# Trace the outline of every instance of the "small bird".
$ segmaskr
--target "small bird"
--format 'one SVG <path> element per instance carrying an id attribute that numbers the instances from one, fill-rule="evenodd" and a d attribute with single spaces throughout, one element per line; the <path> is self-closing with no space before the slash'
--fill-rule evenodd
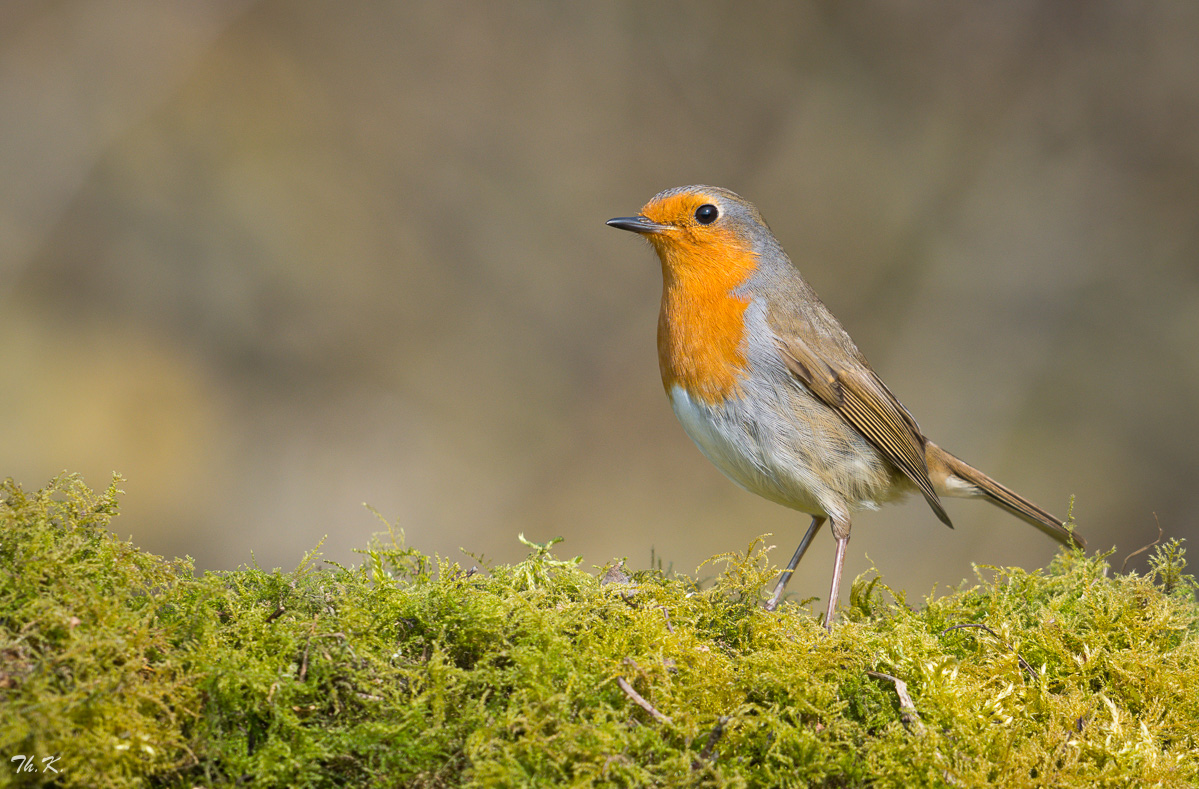
<path id="1" fill-rule="evenodd" d="M 813 291 L 752 204 L 727 189 L 693 184 L 657 193 L 636 216 L 612 218 L 605 224 L 645 236 L 660 258 L 664 284 L 658 326 L 658 357 L 663 384 L 677 418 L 704 455 L 736 484 L 769 500 L 811 515 L 812 521 L 765 607 L 774 611 L 793 572 L 819 529 L 828 520 L 837 544 L 825 626 L 831 629 L 853 514 L 919 492 L 942 522 L 953 528 L 939 497 L 982 498 L 1022 519 L 1063 543 L 1086 547 L 1082 538 L 1057 518 L 926 439 L 916 421 L 878 377 L 852 339 Z"/>

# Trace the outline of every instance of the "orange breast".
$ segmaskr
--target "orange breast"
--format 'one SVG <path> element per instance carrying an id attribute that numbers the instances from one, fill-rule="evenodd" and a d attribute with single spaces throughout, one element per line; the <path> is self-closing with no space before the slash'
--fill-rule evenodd
<path id="1" fill-rule="evenodd" d="M 682 385 L 692 397 L 709 404 L 717 403 L 736 393 L 745 367 L 745 359 L 741 349 L 744 335 L 744 316 L 748 301 L 731 293 L 754 271 L 755 263 L 752 253 L 733 237 L 714 239 L 710 232 L 702 238 L 691 238 L 681 234 L 652 238 L 662 263 L 664 285 L 658 331 L 658 352 L 663 383 L 668 392 L 676 385 Z"/>

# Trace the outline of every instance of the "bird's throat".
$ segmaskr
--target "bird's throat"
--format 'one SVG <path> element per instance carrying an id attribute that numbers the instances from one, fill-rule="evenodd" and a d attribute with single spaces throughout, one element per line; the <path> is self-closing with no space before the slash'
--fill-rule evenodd
<path id="1" fill-rule="evenodd" d="M 674 386 L 683 386 L 693 399 L 710 404 L 721 402 L 738 392 L 746 362 L 744 351 L 746 298 L 735 293 L 753 271 L 753 262 L 749 253 L 735 256 L 723 255 L 719 259 L 704 255 L 702 250 L 678 250 L 660 247 L 658 251 L 662 262 L 664 284 L 658 330 L 658 346 L 660 369 L 664 386 L 669 394 Z"/>

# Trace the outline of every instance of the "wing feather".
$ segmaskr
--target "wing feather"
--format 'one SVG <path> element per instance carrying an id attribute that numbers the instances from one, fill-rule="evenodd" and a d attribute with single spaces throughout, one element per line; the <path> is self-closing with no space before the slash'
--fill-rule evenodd
<path id="1" fill-rule="evenodd" d="M 843 417 L 918 487 L 939 519 L 952 528 L 952 524 L 942 506 L 931 481 L 925 457 L 925 439 L 916 422 L 897 399 L 869 368 L 857 364 L 840 366 L 822 358 L 802 339 L 793 336 L 778 341 L 779 351 L 786 366 L 813 394 Z"/>

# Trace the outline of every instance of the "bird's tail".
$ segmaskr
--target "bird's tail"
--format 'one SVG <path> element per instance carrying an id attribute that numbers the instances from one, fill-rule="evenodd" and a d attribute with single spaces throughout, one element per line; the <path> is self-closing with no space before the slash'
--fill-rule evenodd
<path id="1" fill-rule="evenodd" d="M 1064 522 L 930 441 L 926 443 L 926 461 L 932 481 L 939 495 L 948 496 L 982 498 L 1027 522 L 1061 543 L 1085 548 L 1085 540 L 1076 532 L 1065 527 Z"/>

